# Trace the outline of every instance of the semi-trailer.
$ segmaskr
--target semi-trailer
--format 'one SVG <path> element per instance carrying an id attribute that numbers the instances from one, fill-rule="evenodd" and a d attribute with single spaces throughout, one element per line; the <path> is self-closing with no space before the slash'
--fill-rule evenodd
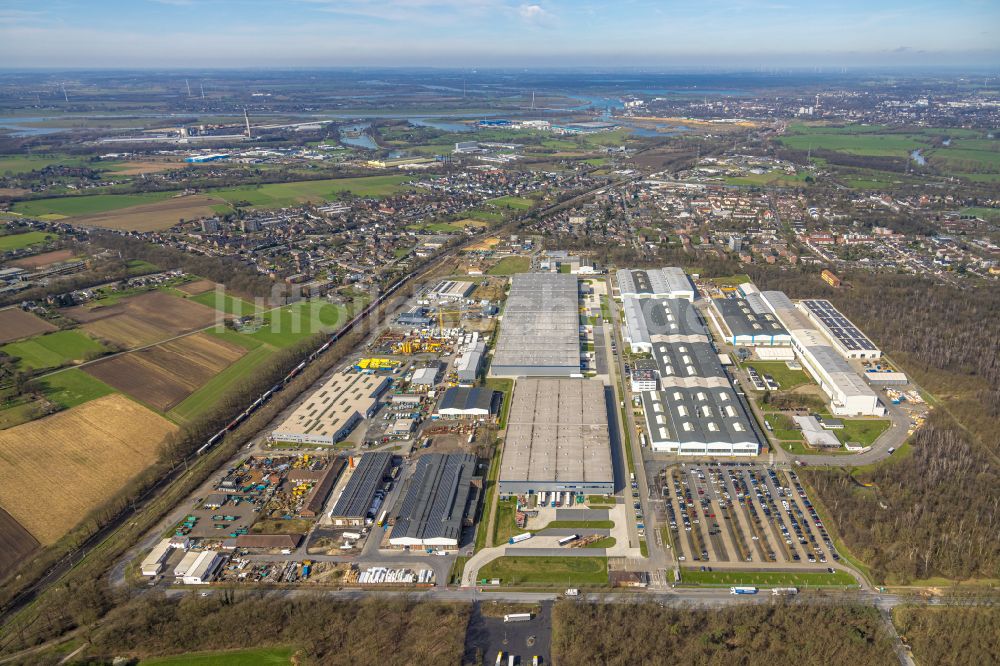
<path id="1" fill-rule="evenodd" d="M 579 538 L 579 534 L 574 534 L 563 538 L 558 541 L 559 546 L 564 546 L 569 544 L 575 541 Z"/>
<path id="2" fill-rule="evenodd" d="M 758 590 L 756 587 L 740 586 L 735 586 L 730 588 L 730 593 L 735 595 L 748 594 L 757 594 Z"/>
<path id="3" fill-rule="evenodd" d="M 532 613 L 514 613 L 512 614 L 504 614 L 504 623 L 515 622 L 528 621 L 532 619 Z"/>
<path id="4" fill-rule="evenodd" d="M 783 587 L 781 588 L 773 588 L 771 592 L 772 596 L 787 595 L 794 595 L 798 593 L 797 588 L 793 587 Z"/>
<path id="5" fill-rule="evenodd" d="M 529 539 L 533 536 L 530 532 L 528 533 L 524 533 L 510 538 L 508 542 L 510 544 L 515 544 Z"/>

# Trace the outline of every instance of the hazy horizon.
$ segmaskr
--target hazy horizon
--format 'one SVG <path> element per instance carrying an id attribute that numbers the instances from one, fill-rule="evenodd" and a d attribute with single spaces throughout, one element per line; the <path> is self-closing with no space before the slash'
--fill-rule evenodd
<path id="1" fill-rule="evenodd" d="M 61 0 L 8 0 L 0 11 L 0 56 L 6 69 L 313 68 L 409 66 L 487 68 L 637 67 L 798 68 L 998 67 L 1000 59 L 1000 4 L 979 0 L 956 0 L 951 3 L 887 1 L 796 4 L 772 0 L 721 0 L 706 8 L 698 3 L 637 0 L 615 3 L 570 2 L 566 0 L 340 0 L 293 0 L 279 4 L 255 0 L 145 0 L 92 3 Z"/>

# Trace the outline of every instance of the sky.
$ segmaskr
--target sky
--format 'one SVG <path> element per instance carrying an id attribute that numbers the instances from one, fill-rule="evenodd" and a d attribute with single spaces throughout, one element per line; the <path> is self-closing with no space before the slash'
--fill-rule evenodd
<path id="1" fill-rule="evenodd" d="M 424 66 L 453 67 L 562 67 L 571 66 L 732 67 L 973 66 L 1000 67 L 1000 0 L 607 0 L 199 0 L 0 0 L 0 68 L 124 68 Z"/>

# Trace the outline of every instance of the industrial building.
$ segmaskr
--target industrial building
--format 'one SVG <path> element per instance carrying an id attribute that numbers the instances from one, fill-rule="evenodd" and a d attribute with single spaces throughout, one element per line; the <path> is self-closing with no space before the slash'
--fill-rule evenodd
<path id="1" fill-rule="evenodd" d="M 422 386 L 426 388 L 431 388 L 437 384 L 441 369 L 441 364 L 435 361 L 431 361 L 424 367 L 414 369 L 410 381 L 413 386 Z"/>
<path id="2" fill-rule="evenodd" d="M 746 413 L 733 390 L 727 386 L 711 388 L 694 388 L 674 387 L 658 391 L 647 391 L 642 394 L 642 399 L 649 445 L 653 450 L 685 455 L 734 456 L 756 456 L 759 451 L 759 442 Z"/>
<path id="3" fill-rule="evenodd" d="M 392 462 L 392 452 L 371 452 L 362 455 L 330 513 L 331 519 L 334 525 L 347 525 L 354 526 L 366 524 L 378 508 L 376 501 L 376 494 L 380 489 Z"/>
<path id="4" fill-rule="evenodd" d="M 469 297 L 475 289 L 476 285 L 474 282 L 468 281 L 443 280 L 427 292 L 427 297 L 439 301 L 454 301 L 463 299 Z"/>
<path id="5" fill-rule="evenodd" d="M 486 388 L 452 387 L 446 390 L 435 411 L 436 415 L 446 418 L 466 418 L 480 420 L 484 420 L 492 418 L 498 413 L 500 401 L 503 394 Z"/>
<path id="6" fill-rule="evenodd" d="M 799 307 L 820 332 L 824 334 L 830 341 L 835 349 L 846 358 L 863 359 L 877 359 L 881 357 L 882 353 L 867 336 L 863 334 L 860 330 L 827 300 L 823 299 L 808 299 L 800 302 Z"/>
<path id="7" fill-rule="evenodd" d="M 186 554 L 174 570 L 174 574 L 183 584 L 190 585 L 207 584 L 212 578 L 221 564 L 223 559 L 217 551 L 205 550 L 207 551 L 191 551 Z"/>
<path id="8" fill-rule="evenodd" d="M 652 450 L 685 455 L 753 456 L 759 452 L 759 439 L 711 341 L 708 331 L 692 301 L 680 298 L 639 297 L 627 295 L 622 298 L 625 317 L 625 336 L 634 352 L 647 352 L 654 358 L 642 368 L 655 368 L 655 382 L 638 367 L 633 371 L 632 388 L 640 391 L 646 422 L 646 433 Z"/>
<path id="9" fill-rule="evenodd" d="M 581 373 L 581 352 L 577 278 L 571 275 L 556 273 L 523 273 L 512 276 L 512 284 L 505 309 L 490 371 L 491 375 L 502 377 L 541 376 L 572 376 Z"/>
<path id="10" fill-rule="evenodd" d="M 782 291 L 765 291 L 762 295 L 769 307 L 792 337 L 792 346 L 803 366 L 831 400 L 831 412 L 838 416 L 885 416 L 886 410 L 876 394 L 861 377 L 812 325 L 803 313 Z"/>
<path id="11" fill-rule="evenodd" d="M 528 378 L 516 381 L 509 416 L 498 481 L 500 494 L 504 496 L 552 491 L 591 494 L 610 494 L 614 492 L 614 482 L 604 385 L 599 382 L 573 378 Z"/>
<path id="12" fill-rule="evenodd" d="M 429 454 L 419 458 L 405 494 L 395 515 L 389 539 L 390 546 L 398 547 L 454 549 L 459 546 L 463 529 L 473 525 L 482 477 L 475 477 L 477 458 L 471 454 Z"/>
<path id="13" fill-rule="evenodd" d="M 162 570 L 164 561 L 167 559 L 172 549 L 171 541 L 168 537 L 158 542 L 147 556 L 143 560 L 141 564 L 141 575 L 151 577 L 158 575 Z"/>
<path id="14" fill-rule="evenodd" d="M 306 498 L 300 513 L 303 517 L 316 517 L 321 513 L 346 463 L 342 457 L 333 458 L 327 468 L 321 471 L 319 477 L 314 480 L 314 484 Z M 298 470 L 299 477 L 297 478 L 295 473 L 290 473 L 288 478 L 291 483 L 303 481 L 304 471 Z"/>
<path id="15" fill-rule="evenodd" d="M 791 344 L 791 337 L 768 308 L 759 295 L 751 294 L 744 298 L 732 298 L 712 299 L 709 313 L 726 342 L 736 346 L 786 346 Z"/>
<path id="16" fill-rule="evenodd" d="M 333 445 L 346 437 L 359 421 L 372 415 L 378 406 L 379 398 L 390 384 L 390 377 L 361 373 L 347 369 L 334 374 L 306 399 L 272 434 L 273 440 L 322 445 Z"/>
<path id="17" fill-rule="evenodd" d="M 691 301 L 695 300 L 695 288 L 681 267 L 666 267 L 659 269 L 638 270 L 622 269 L 616 272 L 620 295 L 623 299 L 628 296 L 639 298 L 681 298 Z"/>
<path id="18" fill-rule="evenodd" d="M 627 295 L 623 300 L 623 309 L 626 324 L 623 334 L 633 353 L 652 353 L 655 344 L 698 340 L 707 342 L 708 338 L 704 334 L 704 327 L 695 309 L 689 301 L 675 298 L 639 298 Z"/>
<path id="19" fill-rule="evenodd" d="M 454 371 L 460 384 L 466 385 L 475 383 L 481 371 L 486 352 L 486 343 L 480 340 L 472 344 L 461 353 L 456 360 L 454 366 Z"/>

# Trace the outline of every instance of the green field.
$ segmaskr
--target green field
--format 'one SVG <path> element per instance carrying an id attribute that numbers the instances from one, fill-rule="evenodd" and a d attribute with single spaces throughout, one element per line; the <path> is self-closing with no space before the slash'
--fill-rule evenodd
<path id="1" fill-rule="evenodd" d="M 602 586 L 608 583 L 607 557 L 558 557 L 511 556 L 499 558 L 488 563 L 479 570 L 479 579 L 488 579 L 499 578 L 502 585 L 555 585 L 568 587 L 577 586 Z"/>
<path id="2" fill-rule="evenodd" d="M 256 346 L 235 362 L 223 370 L 173 408 L 168 415 L 176 421 L 190 421 L 215 406 L 219 399 L 235 386 L 245 379 L 274 353 L 274 348 L 246 338 L 235 333 L 229 332 L 232 336 L 245 338 L 236 344 L 254 343 Z M 224 334 L 217 337 L 230 340 Z"/>
<path id="3" fill-rule="evenodd" d="M 347 322 L 350 317 L 346 307 L 318 301 L 302 301 L 263 314 L 266 323 L 256 332 L 245 335 L 264 343 L 280 348 L 284 348 L 318 333 L 334 330 Z"/>
<path id="4" fill-rule="evenodd" d="M 810 571 L 800 572 L 761 571 L 755 572 L 725 571 L 702 571 L 685 567 L 682 571 L 681 577 L 684 584 L 718 585 L 723 586 L 791 586 L 803 588 L 810 587 L 843 586 L 857 586 L 857 580 L 850 574 L 835 568 L 834 573 Z"/>
<path id="5" fill-rule="evenodd" d="M 248 316 L 256 313 L 257 309 L 256 305 L 242 299 L 225 294 L 219 296 L 214 290 L 193 296 L 187 298 L 188 299 L 213 308 L 233 316 L 240 317 Z"/>
<path id="6" fill-rule="evenodd" d="M 12 250 L 23 249 L 33 245 L 45 242 L 56 237 L 54 235 L 36 231 L 30 231 L 25 233 L 0 235 L 0 252 Z"/>
<path id="7" fill-rule="evenodd" d="M 101 354 L 105 349 L 99 343 L 81 332 L 73 330 L 55 332 L 8 344 L 0 347 L 1 352 L 18 359 L 18 368 L 24 370 L 35 370 L 59 367 L 70 362 L 86 360 L 88 356 Z"/>
<path id="8" fill-rule="evenodd" d="M 523 257 L 513 256 L 504 258 L 486 272 L 490 275 L 505 276 L 526 272 L 530 270 L 531 262 L 528 257 Z"/>
<path id="9" fill-rule="evenodd" d="M 386 175 L 351 178 L 333 179 L 244 186 L 211 190 L 206 190 L 206 194 L 224 199 L 231 203 L 248 202 L 252 207 L 269 208 L 292 206 L 308 202 L 318 203 L 338 198 L 339 193 L 346 191 L 359 196 L 374 197 L 381 197 L 396 193 L 405 189 L 401 184 L 413 178 L 405 175 Z"/>
<path id="10" fill-rule="evenodd" d="M 141 194 L 115 194 L 77 195 L 58 198 L 51 198 L 20 202 L 14 205 L 13 210 L 28 216 L 57 215 L 68 217 L 96 214 L 161 201 L 177 193 L 175 192 L 152 192 Z"/>
<path id="11" fill-rule="evenodd" d="M 526 210 L 532 207 L 535 202 L 528 198 L 512 196 L 506 196 L 493 199 L 488 202 L 499 207 L 503 207 L 521 210 Z"/>
<path id="12" fill-rule="evenodd" d="M 871 445 L 892 423 L 886 419 L 848 419 L 843 421 L 844 429 L 837 429 L 831 430 L 842 443 L 857 442 L 865 446 Z"/>
<path id="13" fill-rule="evenodd" d="M 509 539 L 517 534 L 524 532 L 524 530 L 517 527 L 515 520 L 516 508 L 517 501 L 516 498 L 498 500 L 496 511 L 496 526 L 492 545 L 495 546 L 507 543 Z"/>
<path id="14" fill-rule="evenodd" d="M 291 648 L 282 648 L 260 648 L 241 650 L 233 650 L 189 653 L 167 657 L 143 659 L 139 662 L 140 666 L 245 666 L 249 665 L 262 666 L 285 664 L 292 664 L 295 650 Z"/>
<path id="15" fill-rule="evenodd" d="M 781 390 L 790 390 L 803 385 L 807 384 L 811 381 L 804 371 L 789 369 L 784 361 L 753 361 L 744 364 L 749 367 L 753 367 L 763 376 L 764 373 L 770 374 L 777 382 Z"/>
<path id="16" fill-rule="evenodd" d="M 48 399 L 67 409 L 115 392 L 113 388 L 79 369 L 75 368 L 47 376 L 38 380 L 42 387 Z"/>
<path id="17" fill-rule="evenodd" d="M 965 216 L 976 216 L 988 220 L 996 220 L 1000 219 L 1000 208 L 972 207 L 960 210 L 961 214 Z"/>
<path id="18" fill-rule="evenodd" d="M 59 155 L 21 155 L 6 155 L 0 156 L 0 174 L 12 173 L 10 174 L 24 173 L 41 169 L 56 164 L 67 166 L 78 166 L 83 163 L 83 159 Z"/>
<path id="19" fill-rule="evenodd" d="M 802 186 L 807 184 L 805 180 L 808 174 L 804 173 L 789 174 L 782 170 L 775 170 L 764 174 L 750 174 L 745 176 L 729 177 L 724 178 L 727 184 L 753 186 L 763 186 L 767 185 L 780 186 Z"/>

